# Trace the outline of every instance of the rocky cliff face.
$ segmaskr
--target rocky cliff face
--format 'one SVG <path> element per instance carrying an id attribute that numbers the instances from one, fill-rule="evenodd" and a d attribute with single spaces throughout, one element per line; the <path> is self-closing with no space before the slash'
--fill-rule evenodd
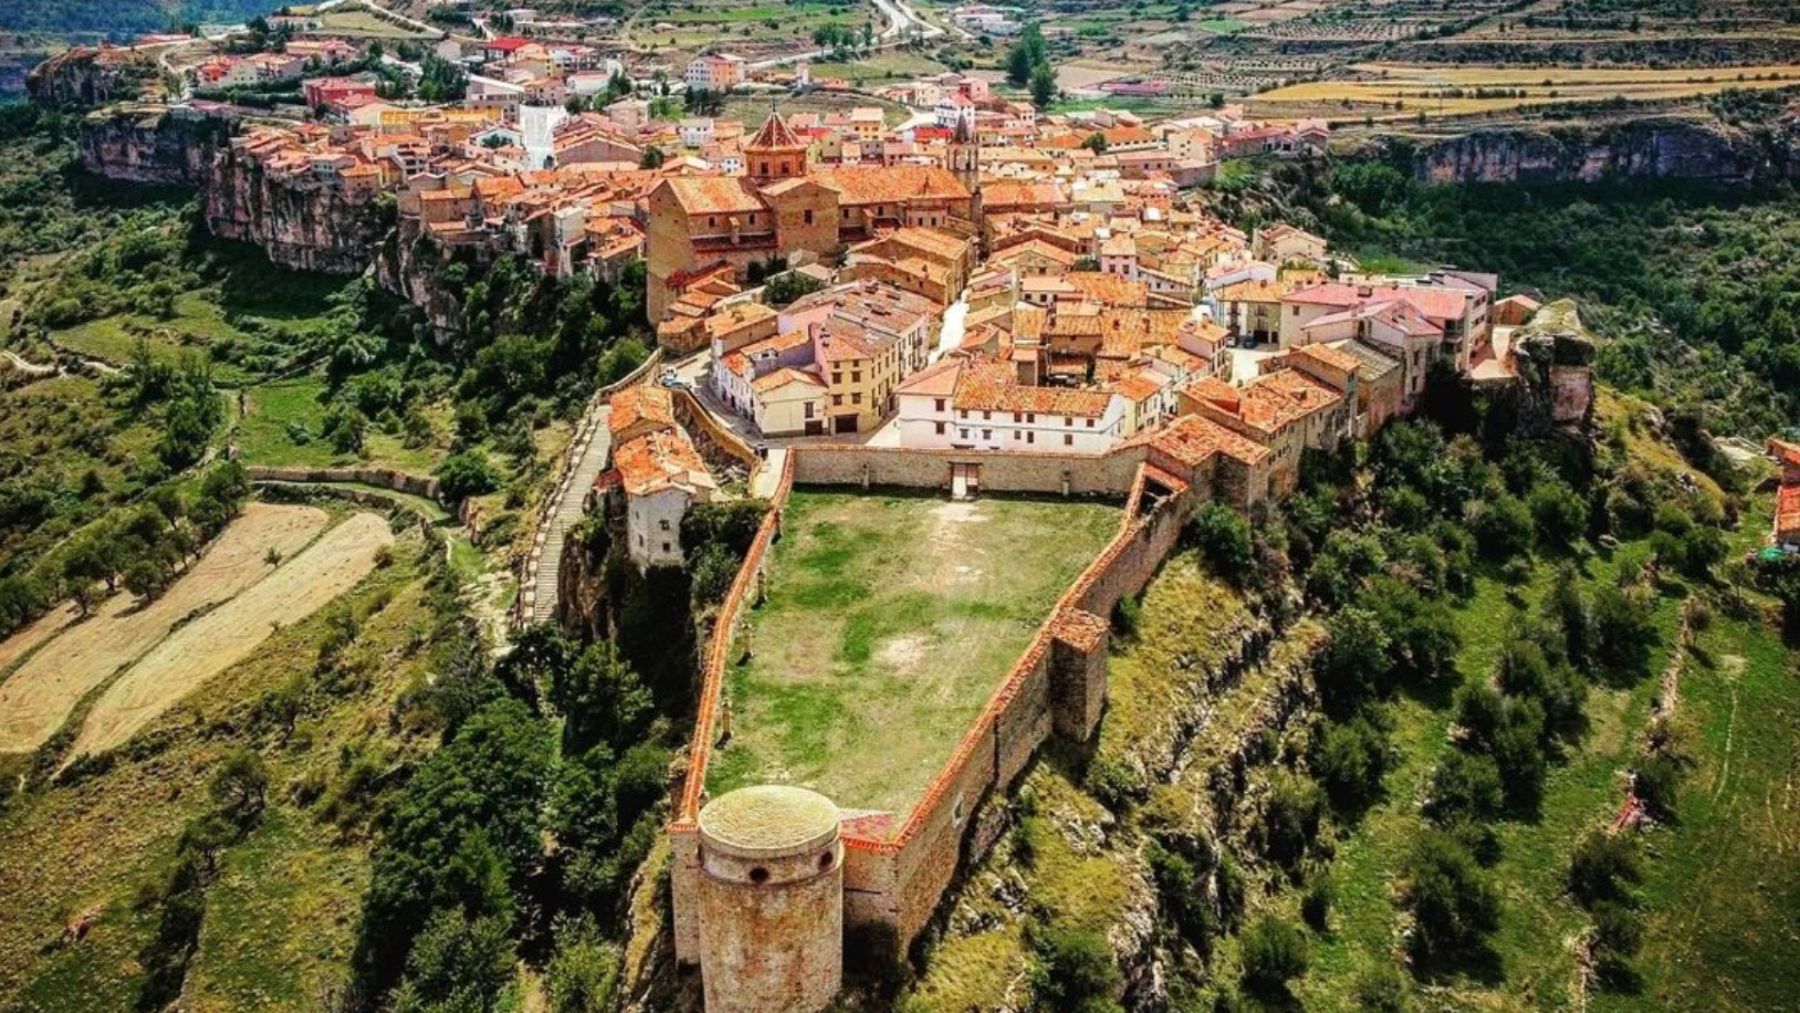
<path id="1" fill-rule="evenodd" d="M 238 121 L 217 112 L 134 104 L 93 112 L 83 122 L 77 143 L 84 169 L 108 179 L 134 183 L 195 186 L 200 192 L 207 226 L 217 236 L 258 245 L 273 262 L 289 268 L 339 274 L 362 272 L 393 225 L 392 200 L 375 194 L 359 194 L 305 174 L 276 175 L 229 145 Z"/>
<path id="2" fill-rule="evenodd" d="M 370 264 L 371 254 L 393 226 L 392 202 L 380 196 L 357 194 L 307 176 L 277 177 L 240 153 L 227 148 L 215 155 L 202 186 L 203 210 L 210 231 L 221 237 L 259 245 L 273 262 L 289 268 L 335 274 L 358 274 Z"/>
<path id="3" fill-rule="evenodd" d="M 87 115 L 78 134 L 78 153 L 86 171 L 113 180 L 149 184 L 206 186 L 215 157 L 226 143 L 234 124 L 228 121 L 188 115 L 157 105 L 126 105 Z"/>
<path id="4" fill-rule="evenodd" d="M 445 261 L 442 248 L 423 233 L 418 218 L 402 218 L 398 228 L 389 234 L 381 246 L 375 261 L 375 277 L 381 286 L 421 310 L 440 339 L 445 339 L 460 332 L 462 321 L 461 294 L 445 283 Z"/>
<path id="5" fill-rule="evenodd" d="M 1559 183 L 1649 179 L 1673 179 L 1741 186 L 1787 178 L 1797 164 L 1800 139 L 1790 126 L 1758 137 L 1712 120 L 1670 116 L 1607 124 L 1558 127 L 1485 128 L 1454 136 L 1427 138 L 1380 138 L 1372 142 L 1379 153 L 1391 157 L 1409 153 L 1414 175 L 1421 182 L 1436 184 L 1469 183 Z"/>
<path id="6" fill-rule="evenodd" d="M 33 101 L 45 106 L 60 108 L 89 108 L 116 100 L 137 98 L 143 89 L 156 81 L 158 74 L 153 60 L 139 57 L 126 50 L 77 46 L 54 56 L 37 65 L 26 77 L 26 88 Z"/>

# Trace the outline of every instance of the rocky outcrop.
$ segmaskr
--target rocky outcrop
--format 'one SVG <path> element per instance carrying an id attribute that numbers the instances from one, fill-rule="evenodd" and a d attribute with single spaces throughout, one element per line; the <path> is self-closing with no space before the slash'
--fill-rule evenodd
<path id="1" fill-rule="evenodd" d="M 217 116 L 203 116 L 186 109 L 147 104 L 127 104 L 88 114 L 78 134 L 78 154 L 85 170 L 108 179 L 136 183 L 204 187 L 209 181 L 214 159 L 226 144 L 236 122 Z"/>
<path id="2" fill-rule="evenodd" d="M 381 244 L 375 263 L 375 278 L 382 287 L 420 309 L 440 340 L 459 333 L 462 325 L 461 277 L 466 277 L 469 269 L 453 270 L 447 250 L 432 240 L 417 217 L 402 217 L 397 229 L 392 231 Z"/>
<path id="3" fill-rule="evenodd" d="M 1665 116 L 1594 125 L 1491 127 L 1447 137 L 1381 137 L 1371 141 L 1372 154 L 1396 162 L 1410 162 L 1415 179 L 1430 184 L 1483 183 L 1517 183 L 1536 184 L 1666 179 L 1742 186 L 1785 179 L 1796 168 L 1799 137 L 1791 126 L 1755 135 L 1706 118 Z"/>
<path id="4" fill-rule="evenodd" d="M 1523 435 L 1539 437 L 1558 429 L 1580 433 L 1590 428 L 1594 397 L 1591 365 L 1595 354 L 1595 344 L 1580 319 L 1574 301 L 1565 299 L 1543 306 L 1514 338 L 1513 360 L 1519 379 L 1519 430 Z"/>
<path id="5" fill-rule="evenodd" d="M 204 217 L 210 230 L 219 237 L 251 243 L 261 248 L 272 262 L 288 268 L 334 274 L 358 274 L 370 264 L 371 253 L 391 230 L 394 218 L 392 200 L 378 193 L 353 191 L 303 172 L 274 174 L 244 151 L 229 146 L 215 156 L 201 187 Z"/>
<path id="6" fill-rule="evenodd" d="M 199 190 L 207 227 L 218 237 L 255 244 L 275 263 L 288 268 L 336 274 L 362 273 L 394 225 L 393 199 L 372 190 L 353 190 L 301 168 L 272 169 L 258 161 L 254 153 L 231 143 L 240 121 L 226 110 L 127 103 L 91 113 L 82 122 L 77 148 L 85 170 L 105 178 L 131 183 L 193 186 Z"/>
<path id="7" fill-rule="evenodd" d="M 152 57 L 125 49 L 77 46 L 47 59 L 30 71 L 26 78 L 26 88 L 32 100 L 41 105 L 57 108 L 90 108 L 116 100 L 137 98 L 146 85 L 155 80 L 158 72 Z"/>

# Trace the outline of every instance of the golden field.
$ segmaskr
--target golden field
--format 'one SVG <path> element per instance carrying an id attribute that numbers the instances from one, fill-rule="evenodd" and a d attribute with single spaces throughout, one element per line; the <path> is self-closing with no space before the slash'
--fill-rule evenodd
<path id="1" fill-rule="evenodd" d="M 1651 101 L 1700 97 L 1732 89 L 1767 89 L 1800 85 L 1800 63 L 1722 68 L 1614 68 L 1453 66 L 1368 63 L 1353 65 L 1354 78 L 1300 83 L 1257 94 L 1252 100 L 1258 112 L 1267 115 L 1314 115 L 1345 118 L 1414 116 L 1422 111 L 1429 117 L 1495 112 L 1538 105 L 1612 100 Z"/>

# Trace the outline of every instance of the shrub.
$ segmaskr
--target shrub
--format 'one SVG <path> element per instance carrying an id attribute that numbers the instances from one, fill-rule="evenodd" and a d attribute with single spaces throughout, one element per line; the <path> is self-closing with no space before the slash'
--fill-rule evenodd
<path id="1" fill-rule="evenodd" d="M 1317 932 L 1323 933 L 1328 930 L 1330 910 L 1334 902 L 1335 896 L 1334 889 L 1328 876 L 1321 874 L 1312 881 L 1301 900 L 1301 915 L 1307 925 Z"/>
<path id="2" fill-rule="evenodd" d="M 1404 902 L 1415 918 L 1411 946 L 1419 958 L 1434 962 L 1461 955 L 1481 945 L 1498 924 L 1499 904 L 1497 895 L 1466 846 L 1447 833 L 1429 829 L 1419 836 L 1403 871 L 1407 881 L 1403 894 Z"/>
<path id="3" fill-rule="evenodd" d="M 1503 794 L 1499 770 L 1490 756 L 1454 750 L 1445 756 L 1433 772 L 1426 807 L 1427 813 L 1438 822 L 1448 825 L 1462 820 L 1481 821 L 1491 818 L 1500 812 L 1503 802 Z"/>
<path id="4" fill-rule="evenodd" d="M 1033 995 L 1044 1008 L 1099 1013 L 1120 1008 L 1111 999 L 1119 987 L 1121 979 L 1113 952 L 1104 937 L 1094 932 L 1045 927 L 1031 933 L 1035 962 L 1030 977 Z"/>
<path id="5" fill-rule="evenodd" d="M 1515 497 L 1503 495 L 1477 508 L 1470 519 L 1469 525 L 1483 554 L 1493 560 L 1503 562 L 1531 551 L 1535 524 L 1527 506 Z"/>
<path id="6" fill-rule="evenodd" d="M 1259 830 L 1263 853 L 1291 871 L 1295 869 L 1316 836 L 1323 807 L 1323 799 L 1319 788 L 1313 781 L 1297 775 L 1284 773 L 1276 777 L 1263 809 Z"/>
<path id="7" fill-rule="evenodd" d="M 1626 678 L 1638 678 L 1647 672 L 1650 649 L 1656 640 L 1651 601 L 1646 594 L 1609 585 L 1601 588 L 1594 596 L 1592 610 L 1595 660 L 1616 676 Z"/>
<path id="8" fill-rule="evenodd" d="M 1637 796 L 1643 802 L 1646 812 L 1658 820 L 1667 823 L 1673 823 L 1676 817 L 1676 794 L 1681 772 L 1679 763 L 1672 757 L 1659 753 L 1640 763 L 1635 772 L 1634 788 Z"/>
<path id="9" fill-rule="evenodd" d="M 1639 951 L 1642 939 L 1641 917 L 1637 911 L 1620 903 L 1607 901 L 1597 904 L 1592 910 L 1594 925 L 1591 952 L 1601 980 L 1611 985 L 1630 978 L 1629 960 Z"/>
<path id="10" fill-rule="evenodd" d="M 458 503 L 470 497 L 493 491 L 498 485 L 499 475 L 480 450 L 467 450 L 448 456 L 436 469 L 440 495 L 448 503 Z"/>
<path id="11" fill-rule="evenodd" d="M 1244 986 L 1251 991 L 1264 995 L 1278 995 L 1286 990 L 1288 982 L 1305 974 L 1308 964 L 1306 941 L 1301 931 L 1287 921 L 1265 915 L 1250 926 L 1240 940 Z"/>
<path id="12" fill-rule="evenodd" d="M 1642 873 L 1634 840 L 1626 836 L 1608 834 L 1596 829 L 1589 832 L 1577 845 L 1571 855 L 1567 878 L 1568 889 L 1578 902 L 1589 909 L 1601 902 L 1618 902 L 1627 899 L 1631 887 L 1641 880 Z"/>
<path id="13" fill-rule="evenodd" d="M 1253 546 L 1248 522 L 1239 513 L 1220 503 L 1209 502 L 1199 510 L 1191 523 L 1191 530 L 1200 554 L 1214 574 L 1240 587 L 1247 583 L 1254 565 Z"/>
<path id="14" fill-rule="evenodd" d="M 1365 1013 L 1406 1013 L 1412 1006 L 1409 987 L 1405 977 L 1394 965 L 1383 962 L 1359 975 L 1352 989 L 1357 1007 Z"/>
<path id="15" fill-rule="evenodd" d="M 1588 525 L 1588 505 L 1573 488 L 1561 481 L 1543 481 L 1533 487 L 1527 499 L 1527 504 L 1539 537 L 1545 544 L 1567 549 L 1583 537 Z"/>
<path id="16" fill-rule="evenodd" d="M 1346 722 L 1331 722 L 1313 748 L 1312 764 L 1333 804 L 1341 810 L 1358 810 L 1373 801 L 1377 794 L 1388 765 L 1388 745 L 1385 734 L 1365 717 L 1359 715 Z"/>

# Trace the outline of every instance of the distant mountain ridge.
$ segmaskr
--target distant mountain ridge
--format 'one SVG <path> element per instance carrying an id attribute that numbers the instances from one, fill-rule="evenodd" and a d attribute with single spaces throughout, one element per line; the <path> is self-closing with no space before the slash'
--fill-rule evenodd
<path id="1" fill-rule="evenodd" d="M 100 38 L 116 41 L 189 23 L 238 23 L 259 15 L 265 15 L 286 6 L 284 0 L 31 0 L 0 3 L 0 31 L 67 37 L 75 41 L 93 41 Z"/>

